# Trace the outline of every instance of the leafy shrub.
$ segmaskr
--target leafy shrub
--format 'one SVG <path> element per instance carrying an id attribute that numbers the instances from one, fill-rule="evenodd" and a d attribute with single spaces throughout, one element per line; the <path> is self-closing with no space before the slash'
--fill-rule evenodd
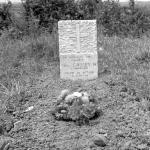
<path id="1" fill-rule="evenodd" d="M 55 27 L 57 30 L 57 22 L 60 20 L 74 20 L 97 19 L 99 29 L 102 28 L 102 33 L 105 35 L 112 36 L 114 35 L 126 37 L 128 36 L 139 37 L 149 31 L 150 27 L 150 16 L 141 9 L 139 8 L 135 8 L 134 0 L 129 0 L 129 6 L 122 7 L 118 1 L 111 0 L 107 1 L 95 0 L 82 0 L 78 1 L 72 0 L 43 0 L 45 1 L 37 0 L 22 0 L 22 5 L 24 9 L 24 15 L 21 17 L 24 17 L 25 23 L 23 26 L 17 23 L 13 20 L 15 20 L 9 12 L 11 5 L 9 4 L 3 6 L 0 11 L 0 15 L 2 19 L 2 23 L 0 25 L 0 29 L 7 27 L 11 24 L 14 28 L 10 30 L 12 37 L 20 37 L 20 32 L 23 36 L 25 34 L 29 35 L 34 34 L 32 35 L 37 35 L 38 30 L 38 35 L 43 32 L 43 29 L 52 33 Z"/>
<path id="2" fill-rule="evenodd" d="M 23 36 L 28 35 L 39 35 L 40 28 L 39 30 L 38 25 L 38 20 L 36 20 L 34 16 L 33 16 L 31 12 L 26 9 L 27 10 L 24 10 L 25 6 L 23 8 L 20 4 L 16 4 L 14 7 L 10 1 L 7 3 L 1 4 L 0 7 L 0 35 L 3 36 L 13 39 L 22 39 Z M 30 15 L 30 16 L 28 15 L 29 13 Z"/>
<path id="3" fill-rule="evenodd" d="M 115 1 L 105 1 L 105 3 L 104 1 L 100 11 L 99 10 L 98 16 L 97 16 L 100 23 L 104 28 L 103 33 L 106 35 L 110 36 L 114 35 L 129 36 L 134 36 L 138 37 L 147 32 L 150 28 L 150 23 L 149 16 L 148 16 L 138 9 L 135 9 L 132 3 L 130 3 L 130 7 L 121 7 L 119 3 Z"/>
<path id="4" fill-rule="evenodd" d="M 119 29 L 118 28 L 120 25 L 120 16 L 121 8 L 119 4 L 120 3 L 118 3 L 114 1 L 106 1 L 102 3 L 101 10 L 99 10 L 101 8 L 99 8 L 100 6 L 98 8 L 98 12 L 99 11 L 97 17 L 98 20 L 100 25 L 104 26 L 104 31 L 102 32 L 106 35 L 118 34 L 119 30 L 118 32 Z"/>
<path id="5" fill-rule="evenodd" d="M 129 5 L 129 7 L 121 7 L 119 3 L 119 2 L 113 0 L 109 1 L 105 1 L 103 2 L 99 0 L 81 0 L 77 2 L 73 0 L 48 0 L 44 1 L 36 0 L 27 0 L 25 1 L 24 2 L 24 7 L 26 11 L 27 21 L 32 15 L 31 16 L 32 13 L 34 17 L 39 20 L 39 27 L 42 28 L 40 27 L 48 28 L 50 32 L 54 29 L 53 28 L 59 20 L 74 19 L 97 19 L 99 27 L 103 26 L 104 30 L 103 31 L 104 34 L 110 36 L 114 35 L 129 36 L 127 35 L 134 36 L 140 36 L 144 33 L 148 31 L 150 27 L 150 23 L 149 16 L 145 14 L 138 8 L 134 9 L 134 0 L 130 0 Z"/>
<path id="6" fill-rule="evenodd" d="M 4 28 L 8 28 L 11 23 L 11 16 L 10 12 L 9 12 L 12 5 L 11 2 L 6 3 L 8 4 L 0 4 L 0 30 L 3 30 Z"/>
<path id="7" fill-rule="evenodd" d="M 23 2 L 25 10 L 26 10 L 26 14 L 27 22 L 31 16 L 31 14 L 32 12 L 34 17 L 35 16 L 39 21 L 39 26 L 42 27 L 49 28 L 49 29 L 51 32 L 55 23 L 56 22 L 61 19 L 73 19 L 77 18 L 77 5 L 75 5 L 74 0 L 48 0 L 44 1 L 36 0 L 25 0 L 27 1 Z"/>
<path id="8" fill-rule="evenodd" d="M 78 19 L 96 19 L 97 11 L 97 9 L 98 1 L 94 0 L 81 0 L 78 4 Z"/>

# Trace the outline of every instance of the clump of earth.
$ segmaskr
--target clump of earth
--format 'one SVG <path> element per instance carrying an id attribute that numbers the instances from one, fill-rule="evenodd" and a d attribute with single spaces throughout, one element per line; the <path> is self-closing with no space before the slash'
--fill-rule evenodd
<path id="1" fill-rule="evenodd" d="M 58 96 L 56 105 L 54 110 L 52 113 L 54 116 L 56 120 L 73 121 L 74 121 L 77 123 L 82 124 L 89 123 L 89 120 L 96 118 L 100 115 L 101 111 L 98 105 L 96 98 L 90 94 L 86 91 L 81 89 L 73 92 L 71 92 L 67 89 L 64 90 L 60 92 L 62 93 Z"/>

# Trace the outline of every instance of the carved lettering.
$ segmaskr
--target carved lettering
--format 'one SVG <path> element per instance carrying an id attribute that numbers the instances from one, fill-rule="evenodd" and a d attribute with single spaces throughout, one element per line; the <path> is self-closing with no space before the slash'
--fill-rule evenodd
<path id="1" fill-rule="evenodd" d="M 98 74 L 98 67 L 97 63 L 98 59 L 97 54 L 97 35 L 96 20 L 66 20 L 64 21 L 60 21 L 58 22 L 59 42 L 60 65 L 60 77 L 64 79 L 70 79 L 74 80 L 81 79 L 85 80 L 97 78 Z"/>

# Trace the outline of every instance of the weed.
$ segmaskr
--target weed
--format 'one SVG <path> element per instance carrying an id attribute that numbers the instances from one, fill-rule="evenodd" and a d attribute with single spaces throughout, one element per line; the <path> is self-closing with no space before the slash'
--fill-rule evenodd
<path id="1" fill-rule="evenodd" d="M 150 61 L 150 52 L 149 51 L 146 51 L 142 52 L 139 56 L 135 56 L 136 60 L 140 63 L 149 63 Z"/>
<path id="2" fill-rule="evenodd" d="M 23 87 L 19 81 L 17 81 L 14 79 L 15 80 L 11 80 L 9 84 L 10 85 L 5 86 L 4 84 L 0 83 L 1 88 L 0 93 L 6 95 L 8 97 L 12 97 L 14 95 L 18 95 L 22 92 L 20 91 L 23 91 Z"/>

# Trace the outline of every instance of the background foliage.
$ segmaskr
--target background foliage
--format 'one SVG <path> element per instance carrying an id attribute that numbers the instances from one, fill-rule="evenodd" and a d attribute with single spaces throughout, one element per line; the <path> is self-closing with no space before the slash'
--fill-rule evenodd
<path id="1" fill-rule="evenodd" d="M 65 20 L 70 19 L 68 20 L 79 19 L 83 20 L 86 19 L 97 19 L 98 23 L 98 27 L 102 29 L 103 34 L 108 36 L 117 35 L 124 37 L 131 36 L 135 37 L 139 37 L 148 32 L 150 28 L 150 15 L 141 8 L 135 6 L 134 0 L 130 0 L 128 6 L 121 6 L 119 2 L 111 0 L 112 1 L 106 1 L 102 2 L 101 0 L 79 0 L 81 1 L 68 0 L 22 0 L 23 12 L 23 17 L 25 21 L 23 28 L 18 28 L 20 22 L 14 25 L 14 21 L 15 19 L 12 14 L 11 10 L 12 4 L 10 3 L 1 5 L 0 10 L 0 30 L 4 30 L 4 28 L 8 29 L 13 24 L 14 27 L 12 33 L 20 32 L 26 34 L 30 34 L 37 31 L 41 31 L 42 29 L 47 30 L 51 32 L 55 29 L 57 29 L 57 22 L 60 20 Z M 17 27 L 17 31 L 16 30 Z"/>
<path id="2" fill-rule="evenodd" d="M 12 5 L 10 1 L 8 4 L 1 4 L 0 7 L 0 30 L 5 29 L 3 28 L 8 28 L 8 27 L 11 23 L 11 15 L 9 11 Z"/>

